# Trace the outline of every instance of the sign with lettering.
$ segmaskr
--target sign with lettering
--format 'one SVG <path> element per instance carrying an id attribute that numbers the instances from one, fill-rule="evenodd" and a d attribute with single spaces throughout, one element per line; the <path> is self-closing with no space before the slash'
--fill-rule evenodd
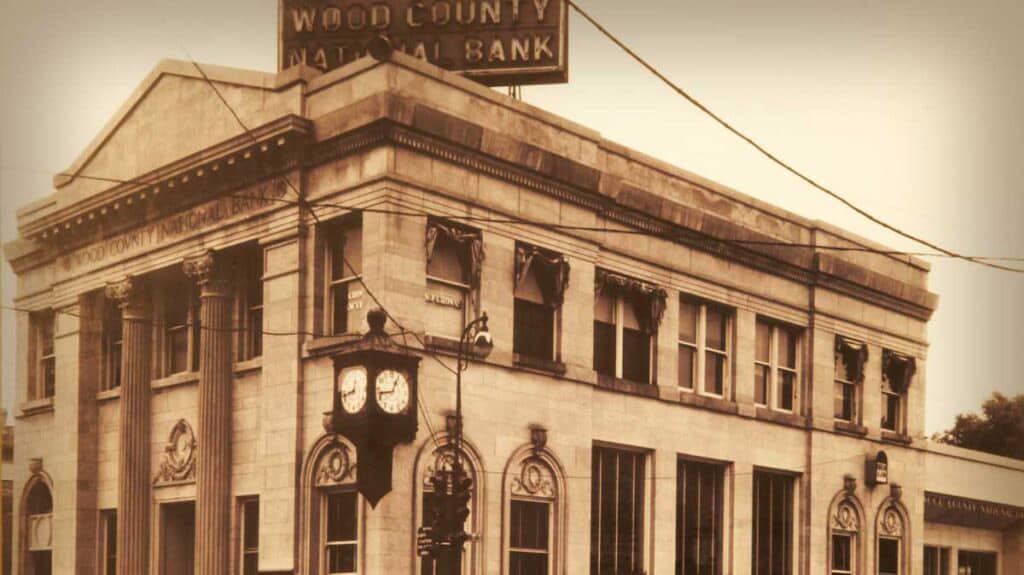
<path id="1" fill-rule="evenodd" d="M 109 263 L 145 253 L 167 243 L 214 227 L 278 204 L 278 200 L 284 196 L 287 190 L 283 181 L 277 181 L 262 184 L 199 205 L 192 208 L 59 256 L 60 268 L 67 274 L 98 268 Z"/>
<path id="2" fill-rule="evenodd" d="M 1024 522 L 1024 508 L 1011 505 L 929 492 L 925 492 L 925 521 L 990 529 L 1006 529 L 1016 524 Z"/>
<path id="3" fill-rule="evenodd" d="M 351 62 L 365 55 L 370 42 L 382 35 L 390 41 L 392 48 L 492 86 L 567 82 L 567 39 L 568 25 L 567 4 L 562 0 L 280 0 L 279 66 L 282 70 L 302 63 L 327 71 Z"/>
<path id="4" fill-rule="evenodd" d="M 884 451 L 880 451 L 875 454 L 868 456 L 866 467 L 865 480 L 866 484 L 872 486 L 880 484 L 887 484 L 889 481 L 888 470 L 888 459 L 887 455 Z"/>

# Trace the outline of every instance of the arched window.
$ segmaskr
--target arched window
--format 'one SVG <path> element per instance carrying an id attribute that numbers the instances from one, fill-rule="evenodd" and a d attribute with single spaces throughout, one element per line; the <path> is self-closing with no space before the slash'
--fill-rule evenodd
<path id="1" fill-rule="evenodd" d="M 23 516 L 23 563 L 22 572 L 26 575 L 50 575 L 52 571 L 53 499 L 48 478 L 38 473 L 30 479 L 26 485 L 21 507 Z"/>
<path id="2" fill-rule="evenodd" d="M 863 553 L 864 517 L 862 505 L 851 492 L 844 489 L 834 497 L 829 509 L 828 524 L 828 562 L 830 575 L 863 575 L 865 566 Z"/>
<path id="3" fill-rule="evenodd" d="M 466 521 L 466 530 L 472 537 L 465 544 L 461 565 L 446 565 L 434 559 L 422 558 L 418 560 L 416 574 L 421 575 L 468 575 L 472 573 L 484 573 L 482 546 L 482 534 L 484 525 L 485 479 L 478 451 L 463 437 L 462 444 L 462 465 L 472 481 L 470 504 L 470 513 Z M 428 439 L 421 449 L 416 462 L 414 500 L 414 517 L 413 534 L 424 524 L 424 517 L 431 514 L 435 501 L 431 479 L 438 470 L 450 469 L 454 459 L 454 451 L 448 434 L 443 433 L 436 436 L 436 444 L 434 439 Z"/>
<path id="4" fill-rule="evenodd" d="M 876 521 L 876 562 L 878 575 L 904 575 L 908 573 L 909 555 L 907 547 L 908 533 L 907 511 L 896 499 L 888 498 L 880 507 Z"/>
<path id="5" fill-rule="evenodd" d="M 511 457 L 503 475 L 503 537 L 502 572 L 508 575 L 565 575 L 565 535 L 566 517 L 565 513 L 566 489 L 562 467 L 553 453 L 545 447 L 537 448 L 533 444 L 520 447 Z"/>
<path id="6" fill-rule="evenodd" d="M 300 572 L 312 575 L 339 575 L 360 572 L 359 535 L 364 515 L 362 501 L 356 490 L 356 449 L 340 435 L 327 435 L 320 438 L 310 451 L 302 472 L 302 496 L 300 516 L 302 544 L 300 556 Z"/>

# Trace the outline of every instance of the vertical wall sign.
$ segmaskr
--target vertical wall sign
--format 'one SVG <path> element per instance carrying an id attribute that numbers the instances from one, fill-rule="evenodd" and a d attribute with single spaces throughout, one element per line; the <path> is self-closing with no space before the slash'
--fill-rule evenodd
<path id="1" fill-rule="evenodd" d="M 370 41 L 382 35 L 389 39 L 392 48 L 492 86 L 567 82 L 568 15 L 565 0 L 279 0 L 279 68 L 283 70 L 302 63 L 327 71 L 363 57 Z"/>
<path id="2" fill-rule="evenodd" d="M 879 451 L 875 454 L 868 455 L 866 464 L 865 483 L 872 486 L 880 484 L 887 484 L 889 481 L 888 457 L 884 451 Z"/>

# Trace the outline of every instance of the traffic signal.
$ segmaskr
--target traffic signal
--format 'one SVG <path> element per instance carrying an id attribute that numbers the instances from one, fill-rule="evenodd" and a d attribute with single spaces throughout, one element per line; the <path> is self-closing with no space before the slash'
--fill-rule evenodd
<path id="1" fill-rule="evenodd" d="M 452 544 L 460 549 L 469 536 L 465 529 L 465 524 L 470 512 L 469 506 L 471 498 L 472 479 L 461 469 L 456 469 L 452 475 L 452 487 L 448 505 L 450 511 L 448 528 L 449 540 Z"/>

